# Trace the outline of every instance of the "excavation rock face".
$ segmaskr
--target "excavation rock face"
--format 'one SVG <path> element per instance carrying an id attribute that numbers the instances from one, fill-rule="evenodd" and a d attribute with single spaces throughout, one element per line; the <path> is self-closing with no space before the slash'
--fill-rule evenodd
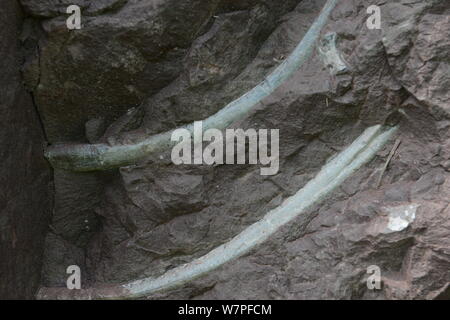
<path id="1" fill-rule="evenodd" d="M 437 299 L 450 297 L 450 200 L 449 29 L 450 4 L 440 1 L 379 1 L 382 15 L 381 30 L 368 30 L 366 9 L 373 1 L 340 1 L 320 36 L 317 49 L 307 63 L 271 95 L 259 103 L 251 115 L 234 124 L 233 128 L 280 129 L 280 172 L 273 176 L 261 176 L 258 165 L 176 166 L 171 163 L 170 151 L 129 166 L 103 172 L 79 173 L 55 170 L 55 207 L 51 232 L 47 235 L 43 286 L 65 286 L 65 268 L 73 263 L 82 266 L 84 286 L 121 283 L 150 276 L 154 277 L 203 255 L 240 233 L 306 184 L 332 156 L 351 143 L 365 128 L 376 124 L 399 125 L 398 135 L 370 163 L 363 167 L 322 203 L 311 208 L 252 252 L 178 289 L 153 295 L 147 298 L 246 299 Z M 28 88 L 33 91 L 50 143 L 79 142 L 119 144 L 208 117 L 256 85 L 289 56 L 317 16 L 326 1 L 242 1 L 169 1 L 73 1 L 84 9 L 82 30 L 68 31 L 65 27 L 65 1 L 21 1 L 29 16 L 26 40 L 28 57 L 23 71 Z M 377 266 L 381 274 L 381 289 L 371 290 L 367 288 L 368 267 Z"/>
<path id="2" fill-rule="evenodd" d="M 51 171 L 43 156 L 44 136 L 31 96 L 25 90 L 22 84 L 20 69 L 23 59 L 23 55 L 19 47 L 19 37 L 22 25 L 22 15 L 19 5 L 16 1 L 5 1 L 0 8 L 0 107 L 1 111 L 0 124 L 0 159 L 2 164 L 0 170 L 0 299 L 32 299 L 40 284 L 40 276 L 44 244 L 44 240 L 52 210 L 51 195 Z"/>
<path id="3" fill-rule="evenodd" d="M 22 4 L 33 17 L 46 17 L 40 25 L 44 34 L 35 44 L 36 52 L 29 61 L 26 76 L 30 87 L 40 108 L 50 142 L 75 141 L 85 141 L 85 123 L 93 119 L 100 119 L 109 125 L 128 110 L 141 104 L 144 99 L 158 92 L 179 78 L 186 63 L 189 70 L 186 75 L 191 89 L 200 86 L 211 78 L 224 81 L 237 75 L 252 59 L 261 43 L 273 29 L 280 15 L 291 9 L 297 0 L 286 1 L 280 6 L 274 1 L 254 1 L 233 10 L 232 1 L 206 0 L 122 1 L 71 1 L 83 9 L 82 29 L 76 32 L 67 32 L 65 11 L 70 2 L 26 0 Z"/>

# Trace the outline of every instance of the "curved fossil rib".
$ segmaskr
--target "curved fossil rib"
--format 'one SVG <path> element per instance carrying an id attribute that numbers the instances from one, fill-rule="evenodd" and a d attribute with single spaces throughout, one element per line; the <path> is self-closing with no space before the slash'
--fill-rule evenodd
<path id="1" fill-rule="evenodd" d="M 156 292 L 163 291 L 182 285 L 187 282 L 204 275 L 232 260 L 237 259 L 265 241 L 284 225 L 292 221 L 307 209 L 320 202 L 341 184 L 359 168 L 373 158 L 376 154 L 396 132 L 397 127 L 385 127 L 378 125 L 369 128 L 348 147 L 333 158 L 322 168 L 318 174 L 293 196 L 287 199 L 278 207 L 270 211 L 259 221 L 248 227 L 238 235 L 228 242 L 214 249 L 205 255 L 186 264 L 175 268 L 156 278 L 147 278 L 107 288 L 93 288 L 85 290 L 70 290 L 62 288 L 42 288 L 38 295 L 39 299 L 128 299 L 142 297 Z"/>
<path id="2" fill-rule="evenodd" d="M 53 167 L 74 171 L 89 171 L 104 170 L 132 164 L 150 155 L 159 153 L 175 145 L 171 140 L 172 131 L 152 136 L 137 143 L 112 146 L 105 144 L 57 144 L 48 148 L 45 155 Z M 239 98 L 235 100 L 213 115 L 203 121 L 203 131 L 211 128 L 224 129 L 234 122 L 248 115 L 256 104 L 269 95 L 305 63 L 312 53 L 315 42 L 332 11 L 339 0 L 328 0 L 318 17 L 314 22 L 302 40 L 289 57 L 281 64 L 261 83 Z M 184 127 L 192 132 L 193 124 Z"/>

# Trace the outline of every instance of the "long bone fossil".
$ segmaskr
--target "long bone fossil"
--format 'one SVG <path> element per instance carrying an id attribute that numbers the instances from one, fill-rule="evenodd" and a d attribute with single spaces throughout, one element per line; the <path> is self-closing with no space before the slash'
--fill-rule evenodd
<path id="1" fill-rule="evenodd" d="M 259 221 L 253 224 L 229 241 L 190 263 L 179 266 L 156 278 L 151 277 L 127 283 L 107 286 L 98 286 L 81 290 L 69 290 L 65 288 L 42 288 L 37 295 L 38 299 L 132 299 L 175 288 L 204 275 L 235 259 L 239 258 L 265 241 L 282 227 L 313 206 L 319 203 L 364 164 L 370 161 L 395 133 L 397 128 L 378 125 L 367 129 L 349 146 L 325 164 L 318 174 L 293 196 L 287 199 L 278 207 L 270 211 Z M 89 171 L 109 169 L 133 163 L 146 156 L 166 149 L 171 146 L 171 131 L 148 138 L 134 145 L 109 146 L 104 144 L 90 145 L 60 145 L 49 148 L 46 154 L 53 166 L 76 171 Z M 232 102 L 223 109 L 205 120 L 203 129 L 214 128 L 223 129 L 235 121 L 247 115 L 257 103 L 271 93 L 308 59 L 312 53 L 315 42 L 338 0 L 328 0 L 321 13 L 291 56 L 260 84 L 246 94 Z M 190 125 L 186 129 L 192 130 L 194 126 Z"/>
<path id="2" fill-rule="evenodd" d="M 151 155 L 158 154 L 170 148 L 175 144 L 171 140 L 173 130 L 145 138 L 141 141 L 133 144 L 125 144 L 112 146 L 105 144 L 55 144 L 46 150 L 45 155 L 54 168 L 59 168 L 74 171 L 88 171 L 105 170 L 133 164 Z M 302 40 L 289 57 L 274 70 L 265 80 L 242 96 L 235 100 L 213 115 L 203 121 L 203 131 L 213 128 L 221 130 L 226 128 L 234 122 L 247 116 L 259 102 L 271 94 L 286 80 L 305 63 L 312 54 L 316 42 L 322 29 L 339 0 L 328 0 L 318 17 L 314 22 Z M 193 123 L 184 127 L 193 133 Z"/>
<path id="3" fill-rule="evenodd" d="M 286 200 L 278 207 L 270 211 L 259 221 L 251 225 L 228 242 L 214 249 L 205 255 L 186 264 L 177 267 L 156 278 L 147 278 L 120 285 L 105 287 L 97 287 L 81 290 L 70 290 L 63 288 L 42 288 L 38 294 L 38 298 L 43 299 L 129 299 L 143 297 L 158 292 L 175 288 L 206 274 L 223 265 L 244 255 L 265 241 L 283 226 L 292 221 L 306 210 L 319 203 L 364 164 L 371 160 L 375 155 L 390 139 L 396 131 L 397 127 L 388 127 L 377 125 L 367 129 L 348 147 L 327 163 L 316 176 L 294 195 Z"/>

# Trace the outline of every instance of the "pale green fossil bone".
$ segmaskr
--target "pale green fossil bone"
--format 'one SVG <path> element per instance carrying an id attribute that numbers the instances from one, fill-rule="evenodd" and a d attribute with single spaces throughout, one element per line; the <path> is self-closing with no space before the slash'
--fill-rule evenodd
<path id="1" fill-rule="evenodd" d="M 180 286 L 212 271 L 223 265 L 240 257 L 265 241 L 282 227 L 313 206 L 319 203 L 364 164 L 371 160 L 395 133 L 396 128 L 377 125 L 368 129 L 348 147 L 328 162 L 315 177 L 293 196 L 287 199 L 278 207 L 270 211 L 259 221 L 248 227 L 242 232 L 226 243 L 216 248 L 205 255 L 186 264 L 175 268 L 156 278 L 150 277 L 125 284 L 106 287 L 95 287 L 74 292 L 61 288 L 42 288 L 37 298 L 62 298 L 67 297 L 83 299 L 97 298 L 102 299 L 128 299 L 141 297 Z M 84 171 L 99 170 L 130 164 L 149 154 L 165 150 L 171 146 L 171 131 L 145 139 L 139 143 L 131 145 L 110 146 L 104 145 L 85 145 L 52 147 L 46 154 L 54 166 L 72 170 Z M 233 122 L 247 115 L 255 104 L 271 93 L 308 59 L 311 53 L 315 42 L 324 24 L 338 0 L 329 0 L 309 31 L 290 57 L 282 64 L 262 83 L 212 116 L 205 120 L 203 129 L 214 128 L 225 128 Z M 193 129 L 191 124 L 188 129 Z"/>
<path id="2" fill-rule="evenodd" d="M 325 65 L 329 68 L 332 75 L 338 75 L 348 73 L 349 69 L 346 63 L 337 48 L 337 34 L 334 32 L 325 35 L 322 39 L 318 50 L 323 61 Z"/>
<path id="3" fill-rule="evenodd" d="M 239 258 L 265 241 L 283 226 L 293 221 L 308 209 L 319 203 L 364 164 L 370 161 L 375 155 L 391 138 L 398 128 L 378 125 L 367 129 L 349 146 L 325 164 L 318 174 L 293 196 L 287 199 L 278 207 L 270 211 L 260 220 L 247 228 L 228 242 L 214 249 L 205 255 L 186 264 L 175 268 L 156 278 L 147 278 L 106 289 L 102 288 L 91 288 L 67 297 L 82 299 L 129 299 L 143 297 L 157 292 L 164 291 L 177 287 L 204 275 L 233 260 Z M 68 290 L 60 291 L 54 288 L 42 288 L 38 297 L 45 299 L 52 299 L 64 297 Z"/>
<path id="4" fill-rule="evenodd" d="M 175 142 L 171 141 L 172 131 L 154 135 L 134 144 L 125 144 L 112 146 L 105 144 L 57 144 L 48 148 L 44 154 L 53 167 L 74 171 L 88 171 L 105 170 L 133 164 L 151 155 L 158 154 L 174 146 Z M 324 25 L 339 0 L 328 0 L 318 17 L 314 22 L 302 40 L 289 57 L 274 70 L 265 80 L 242 96 L 235 100 L 213 115 L 203 121 L 203 131 L 213 128 L 223 130 L 234 122 L 243 118 L 251 112 L 254 106 L 263 99 L 268 96 L 305 63 L 312 53 L 316 42 Z M 193 124 L 184 127 L 192 132 Z"/>
<path id="5" fill-rule="evenodd" d="M 156 279 L 151 278 L 135 281 L 123 286 L 130 291 L 130 298 L 143 296 L 161 290 L 175 287 L 213 270 L 227 262 L 236 259 L 258 245 L 265 241 L 281 227 L 291 221 L 304 211 L 320 201 L 337 187 L 360 167 L 371 159 L 383 146 L 395 132 L 395 128 L 386 129 L 381 126 L 375 126 L 368 129 L 345 150 L 323 167 L 316 177 L 294 195 L 284 201 L 282 205 L 267 213 L 265 217 L 249 227 L 230 241 L 218 247 L 199 259 L 170 271 Z"/>

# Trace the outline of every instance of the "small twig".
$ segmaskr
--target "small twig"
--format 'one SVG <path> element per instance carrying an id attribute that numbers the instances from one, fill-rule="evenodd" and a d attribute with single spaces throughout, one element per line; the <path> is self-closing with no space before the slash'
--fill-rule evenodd
<path id="1" fill-rule="evenodd" d="M 382 179 L 387 168 L 394 155 L 400 144 L 401 143 L 401 139 L 396 139 L 395 143 L 386 161 L 378 179 L 377 183 L 376 188 L 379 189 Z"/>

